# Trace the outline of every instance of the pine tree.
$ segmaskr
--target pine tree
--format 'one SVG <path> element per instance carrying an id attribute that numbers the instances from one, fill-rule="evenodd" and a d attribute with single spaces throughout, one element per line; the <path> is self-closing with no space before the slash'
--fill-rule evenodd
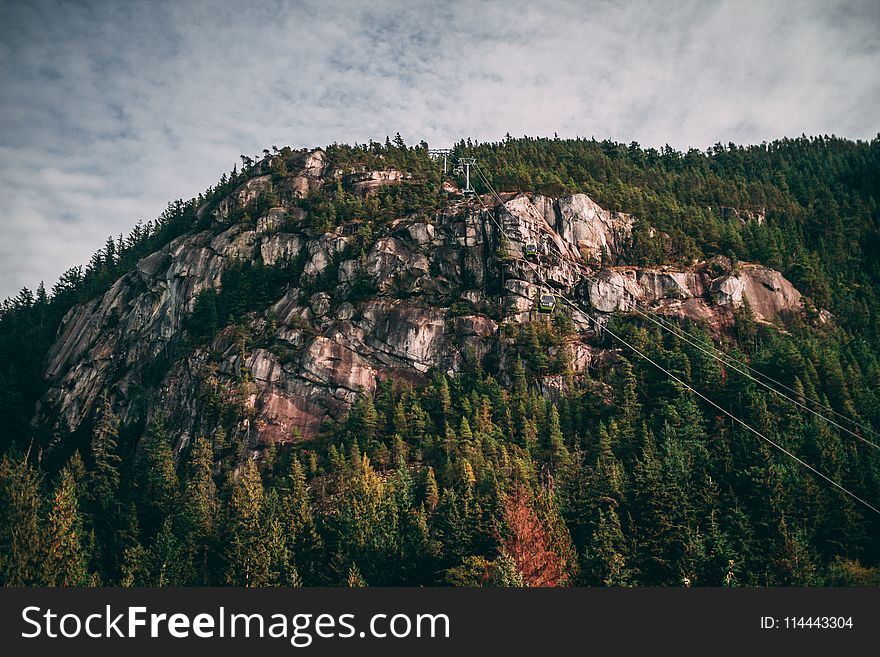
<path id="1" fill-rule="evenodd" d="M 638 400 L 637 387 L 637 381 L 632 364 L 628 360 L 622 359 L 617 375 L 618 379 L 617 386 L 618 410 L 616 418 L 620 457 L 624 464 L 631 465 L 638 448 L 636 440 L 641 414 L 641 406 Z"/>
<path id="2" fill-rule="evenodd" d="M 439 500 L 439 491 L 433 468 L 429 466 L 426 471 L 425 494 L 425 500 L 428 507 L 429 511 L 433 512 L 437 507 Z"/>
<path id="3" fill-rule="evenodd" d="M 176 511 L 178 495 L 178 480 L 170 441 L 165 430 L 163 421 L 159 417 L 148 429 L 140 447 L 136 480 L 137 505 L 141 515 L 141 526 L 145 536 L 154 536 L 160 529 L 165 519 Z"/>
<path id="4" fill-rule="evenodd" d="M 778 546 L 772 562 L 778 584 L 792 586 L 807 586 L 815 584 L 815 566 L 803 539 L 802 532 L 790 528 L 783 514 L 779 519 L 778 532 Z"/>
<path id="5" fill-rule="evenodd" d="M 294 558 L 294 552 L 283 514 L 283 507 L 279 504 L 268 504 L 272 510 L 269 514 L 265 530 L 265 539 L 268 563 L 267 580 L 261 585 L 268 586 L 284 586 L 297 587 L 303 585 Z"/>
<path id="6" fill-rule="evenodd" d="M 407 417 L 407 411 L 402 400 L 395 407 L 393 419 L 393 426 L 396 434 L 401 437 L 409 437 L 409 427 Z"/>
<path id="7" fill-rule="evenodd" d="M 525 585 L 530 587 L 555 586 L 564 583 L 566 575 L 566 563 L 553 549 L 548 531 L 529 504 L 527 491 L 521 489 L 506 499 L 504 504 L 506 527 L 506 532 L 500 541 L 502 553 L 513 559 Z"/>
<path id="8" fill-rule="evenodd" d="M 172 518 L 166 518 L 157 534 L 153 544 L 145 557 L 145 564 L 149 580 L 149 585 L 162 587 L 167 586 L 183 586 L 189 582 L 189 563 L 183 547 L 174 532 Z"/>
<path id="9" fill-rule="evenodd" d="M 359 588 L 366 587 L 367 585 L 362 576 L 358 567 L 354 564 L 352 564 L 349 569 L 347 575 L 346 586 L 350 588 Z"/>
<path id="10" fill-rule="evenodd" d="M 505 552 L 502 552 L 494 561 L 492 564 L 490 584 L 496 587 L 522 587 L 526 586 L 522 573 L 518 569 L 515 559 Z"/>
<path id="11" fill-rule="evenodd" d="M 91 505 L 97 514 L 108 514 L 115 503 L 119 483 L 119 465 L 121 458 L 116 452 L 119 422 L 113 411 L 106 393 L 102 398 L 98 416 L 91 443 L 91 451 L 93 466 L 88 476 L 86 484 Z"/>
<path id="12" fill-rule="evenodd" d="M 627 564 L 625 542 L 619 519 L 613 504 L 609 504 L 599 509 L 598 524 L 585 554 L 584 572 L 590 583 L 616 587 L 627 586 L 631 583 L 631 576 Z"/>
<path id="13" fill-rule="evenodd" d="M 48 548 L 41 513 L 41 474 L 23 458 L 13 458 L 5 454 L 0 461 L 0 584 L 7 586 L 31 586 L 45 583 L 43 570 Z"/>
<path id="14" fill-rule="evenodd" d="M 248 459 L 242 466 L 237 478 L 231 484 L 231 491 L 226 512 L 224 535 L 226 543 L 222 558 L 225 565 L 224 580 L 227 585 L 249 587 L 265 585 L 269 578 L 270 558 L 267 547 L 263 540 L 263 518 L 264 492 L 260 474 L 254 461 Z"/>
<path id="15" fill-rule="evenodd" d="M 122 576 L 120 581 L 120 585 L 127 588 L 138 586 L 145 586 L 149 585 L 149 575 L 147 571 L 147 551 L 139 544 L 135 544 L 125 548 L 123 555 Z"/>
<path id="16" fill-rule="evenodd" d="M 469 423 L 466 416 L 462 415 L 460 422 L 458 436 L 460 442 L 465 445 L 469 443 L 473 442 L 473 434 Z"/>
<path id="17" fill-rule="evenodd" d="M 45 581 L 49 586 L 81 586 L 87 583 L 87 567 L 88 557 L 83 548 L 83 524 L 77 497 L 76 482 L 70 469 L 66 466 L 62 471 L 52 501 L 48 521 L 48 552 L 45 566 L 46 570 Z"/>
<path id="18" fill-rule="evenodd" d="M 377 411 L 371 396 L 367 395 L 364 398 L 364 405 L 362 423 L 362 433 L 364 445 L 371 445 L 376 438 L 379 425 L 379 420 Z"/>
<path id="19" fill-rule="evenodd" d="M 549 460 L 552 467 L 557 468 L 563 467 L 568 461 L 569 457 L 569 453 L 565 444 L 560 422 L 560 418 L 559 413 L 555 404 L 550 404 L 549 411 L 547 435 L 549 454 Z"/>
<path id="20" fill-rule="evenodd" d="M 323 540 L 319 533 L 312 509 L 309 491 L 304 470 L 298 458 L 294 457 L 291 461 L 289 471 L 281 499 L 280 507 L 283 514 L 283 527 L 286 538 L 290 545 L 294 561 L 297 567 L 297 575 L 306 578 L 306 583 L 314 583 L 322 571 Z"/>
<path id="21" fill-rule="evenodd" d="M 210 571 L 213 565 L 210 560 L 218 510 L 218 494 L 213 475 L 214 464 L 212 447 L 209 439 L 204 436 L 197 438 L 191 449 L 183 495 L 188 510 L 183 516 L 187 551 L 202 585 L 207 585 L 211 582 Z"/>
<path id="22" fill-rule="evenodd" d="M 437 394 L 441 417 L 441 422 L 445 422 L 449 420 L 451 411 L 452 403 L 449 385 L 445 376 L 439 375 L 437 381 Z"/>

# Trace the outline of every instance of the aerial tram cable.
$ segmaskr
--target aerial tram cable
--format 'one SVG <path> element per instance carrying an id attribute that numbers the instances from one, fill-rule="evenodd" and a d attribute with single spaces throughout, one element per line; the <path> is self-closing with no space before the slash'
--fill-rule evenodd
<path id="1" fill-rule="evenodd" d="M 737 360 L 712 345 L 711 347 L 726 364 L 736 369 L 734 365 L 740 366 L 767 380 L 801 398 L 847 421 L 869 433 L 880 436 L 880 434 L 864 424 L 841 413 L 830 407 L 810 398 L 743 362 Z M 757 383 L 843 430 L 861 439 L 865 438 L 831 420 L 817 411 L 776 390 L 767 384 L 751 377 Z M 678 331 L 685 340 L 684 336 L 696 339 L 693 335 L 682 328 L 673 324 L 671 329 L 665 319 L 658 315 L 650 320 L 655 322 L 659 321 L 666 330 Z M 870 441 L 865 441 L 878 449 L 880 446 Z M 744 372 L 740 373 L 750 376 Z"/>
<path id="2" fill-rule="evenodd" d="M 798 396 L 824 409 L 873 435 L 880 435 L 875 431 L 861 423 L 813 399 L 800 395 L 793 389 L 760 372 L 747 364 L 737 360 L 712 346 L 712 353 L 705 347 L 695 342 L 696 337 L 679 327 L 672 329 L 662 317 L 644 312 L 637 299 L 633 296 L 632 305 L 634 312 L 702 351 L 724 365 L 734 370 L 783 399 L 788 401 L 832 425 L 879 450 L 879 445 L 796 399 L 773 387 L 764 381 L 758 379 L 748 372 L 753 372 Z M 603 282 L 628 292 L 624 286 L 610 281 L 598 281 L 592 272 L 579 263 L 574 262 L 573 265 L 578 268 L 587 280 L 594 283 Z"/>
<path id="3" fill-rule="evenodd" d="M 797 396 L 828 411 L 838 417 L 871 434 L 880 436 L 877 432 L 857 421 L 811 398 L 801 395 L 797 391 L 748 365 L 726 354 L 713 345 L 710 350 L 696 342 L 697 338 L 680 327 L 671 328 L 667 322 L 660 316 L 646 312 L 641 308 L 638 299 L 632 298 L 632 307 L 634 312 L 675 336 L 682 339 L 711 357 L 785 400 L 805 410 L 828 423 L 879 450 L 880 445 L 859 434 L 811 407 L 779 390 L 749 373 L 752 372 L 766 379 Z M 593 273 L 575 261 L 573 265 L 578 268 L 588 281 L 596 283 L 603 282 L 628 292 L 624 286 L 610 281 L 598 281 Z"/>
<path id="4" fill-rule="evenodd" d="M 747 371 L 738 367 L 738 365 L 748 366 L 735 360 L 722 356 L 723 352 L 714 353 L 689 337 L 683 330 L 680 334 L 656 318 L 640 310 L 637 304 L 633 307 L 637 314 L 688 343 L 704 353 L 715 359 L 782 398 L 813 414 L 830 424 L 879 450 L 880 446 L 846 427 L 820 413 L 753 376 Z M 790 390 L 795 394 L 799 394 L 782 384 L 777 384 Z M 854 420 L 849 420 L 855 424 L 859 424 Z M 870 429 L 862 427 L 873 433 Z"/>
<path id="5" fill-rule="evenodd" d="M 512 254 L 508 254 L 507 259 L 517 261 L 529 266 L 534 272 L 539 280 L 539 286 L 542 291 L 538 298 L 536 306 L 539 313 L 544 314 L 552 313 L 556 306 L 557 300 L 555 295 L 545 291 L 550 287 L 546 280 L 542 269 L 540 265 Z M 492 210 L 488 208 L 479 194 L 474 194 L 483 209 L 482 214 L 489 217 L 508 243 L 512 242 L 504 229 L 502 224 L 494 217 Z"/>
<path id="6" fill-rule="evenodd" d="M 703 347 L 685 338 L 681 335 L 677 335 L 699 349 L 773 393 L 820 418 L 830 424 L 879 450 L 880 445 L 855 432 L 807 405 L 774 388 L 764 381 L 759 380 L 741 368 L 748 370 L 756 374 L 812 404 L 819 407 L 873 435 L 880 436 L 880 433 L 818 401 L 798 394 L 795 390 L 748 365 L 731 357 L 713 346 L 714 354 L 709 352 Z M 670 332 L 676 335 L 666 324 L 662 318 L 655 318 L 640 310 L 638 300 L 633 297 L 633 308 L 636 313 Z M 580 263 L 565 259 L 563 253 L 553 254 L 553 256 L 563 259 L 580 270 L 589 282 L 600 282 L 595 278 L 595 274 Z M 481 180 L 503 206 L 503 200 L 491 185 L 478 164 L 474 166 Z M 692 338 L 684 329 L 677 327 L 677 331 Z M 623 286 L 608 281 L 604 282 L 625 290 Z M 549 246 L 556 248 L 552 241 Z"/>
<path id="7" fill-rule="evenodd" d="M 875 431 L 853 419 L 846 416 L 803 395 L 783 384 L 744 363 L 733 358 L 713 346 L 708 348 L 690 339 L 695 337 L 679 327 L 670 327 L 661 316 L 652 316 L 642 311 L 635 305 L 634 309 L 636 313 L 693 346 L 773 393 L 822 419 L 830 424 L 876 448 L 880 446 L 795 399 L 765 383 L 740 367 L 744 368 L 767 379 L 807 401 L 814 403 L 870 433 L 877 435 Z"/>
<path id="8" fill-rule="evenodd" d="M 762 373 L 749 365 L 736 360 L 712 346 L 715 353 L 711 353 L 704 347 L 682 336 L 694 337 L 681 328 L 675 329 L 684 335 L 677 334 L 660 318 L 655 318 L 639 309 L 638 300 L 633 296 L 633 308 L 636 313 L 696 347 L 719 362 L 729 367 L 775 394 L 820 418 L 830 424 L 879 450 L 880 445 L 851 430 L 812 408 L 776 389 L 740 368 L 744 368 L 759 375 L 794 394 L 800 396 L 795 390 Z M 803 396 L 804 400 L 822 408 L 872 434 L 880 435 L 865 425 L 813 399 Z M 599 282 L 594 273 L 582 264 L 568 259 L 560 252 L 547 254 L 566 262 L 577 268 L 589 282 Z M 475 169 L 480 179 L 504 208 L 504 201 L 494 189 L 477 163 L 474 163 Z M 604 327 L 588 313 L 587 316 L 600 331 Z M 606 281 L 601 281 L 625 290 L 624 286 Z M 498 226 L 504 235 L 510 241 L 502 226 Z M 550 241 L 550 246 L 557 250 L 557 246 Z M 520 257 L 512 259 L 528 262 Z"/>
<path id="9" fill-rule="evenodd" d="M 736 422 L 800 464 L 853 499 L 859 502 L 867 508 L 880 515 L 879 509 L 807 463 L 797 456 L 744 421 L 697 390 L 647 355 L 623 339 L 605 326 L 601 328 L 640 357 L 648 362 L 672 379 Z M 575 309 L 584 314 L 599 328 L 599 324 L 597 320 L 563 296 L 559 296 L 560 300 Z"/>
<path id="10" fill-rule="evenodd" d="M 607 332 L 630 350 L 719 411 L 792 459 L 867 508 L 880 515 L 880 509 L 868 502 L 829 477 L 735 415 L 702 393 L 613 332 L 605 324 L 601 323 L 584 309 L 579 307 L 561 294 L 555 298 L 588 318 L 599 332 L 603 331 Z M 487 181 L 477 164 L 476 169 L 479 176 L 503 206 L 503 201 Z M 586 268 L 577 263 L 572 264 L 581 268 L 582 274 Z M 587 280 L 595 280 L 591 271 Z M 509 239 L 503 228 L 499 226 L 500 231 Z M 482 199 L 477 195 L 479 202 L 483 204 Z M 525 259 L 513 257 L 527 263 Z M 638 307 L 635 298 L 633 306 Z M 720 361 L 716 354 L 712 356 Z"/>

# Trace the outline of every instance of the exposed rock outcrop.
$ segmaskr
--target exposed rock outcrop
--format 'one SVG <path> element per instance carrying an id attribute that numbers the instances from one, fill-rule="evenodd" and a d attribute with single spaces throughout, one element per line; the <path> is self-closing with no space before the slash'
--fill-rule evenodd
<path id="1" fill-rule="evenodd" d="M 39 404 L 38 420 L 52 427 L 74 430 L 88 417 L 101 391 L 108 390 L 126 423 L 162 412 L 182 443 L 210 429 L 212 420 L 199 404 L 207 395 L 237 406 L 241 419 L 235 430 L 243 444 L 252 446 L 313 436 L 327 418 L 341 418 L 360 392 L 371 393 L 385 376 L 419 383 L 433 370 L 459 372 L 468 358 L 494 354 L 504 363 L 509 343 L 499 330 L 502 323 L 536 320 L 536 301 L 544 293 L 571 300 L 579 309 L 560 303 L 586 337 L 572 339 L 562 346 L 575 374 L 610 363 L 615 355 L 587 344 L 592 325 L 584 313 L 629 312 L 638 307 L 669 315 L 703 321 L 717 330 L 730 322 L 733 310 L 748 302 L 758 320 L 769 322 L 801 308 L 801 294 L 778 272 L 756 265 L 731 266 L 716 260 L 689 268 L 638 268 L 624 266 L 633 224 L 631 216 L 605 211 L 584 194 L 558 198 L 527 194 L 507 194 L 505 202 L 486 212 L 462 199 L 429 216 L 400 217 L 375 227 L 370 243 L 359 242 L 361 224 L 355 221 L 311 238 L 302 226 L 306 214 L 297 204 L 328 175 L 323 151 L 300 151 L 284 162 L 292 173 L 274 184 L 272 174 L 256 175 L 215 205 L 212 214 L 217 223 L 253 205 L 254 201 L 270 191 L 279 202 L 251 223 L 184 235 L 144 259 L 100 297 L 74 308 L 65 319 L 45 366 L 50 388 Z M 298 284 L 279 290 L 271 306 L 218 333 L 209 344 L 181 350 L 197 294 L 205 288 L 221 289 L 224 273 L 235 263 L 250 260 L 270 265 L 296 262 L 303 272 Z M 381 185 L 406 183 L 412 176 L 400 171 L 373 171 L 354 174 L 350 182 L 363 194 Z M 544 382 L 548 395 L 565 384 L 563 376 Z"/>
<path id="2" fill-rule="evenodd" d="M 714 284 L 719 296 L 717 300 L 720 305 L 731 305 L 738 308 L 747 300 L 756 318 L 762 321 L 771 321 L 784 314 L 797 312 L 802 309 L 802 295 L 794 286 L 777 271 L 757 265 L 748 264 L 741 267 L 739 272 L 720 279 Z"/>
<path id="3" fill-rule="evenodd" d="M 366 195 L 375 192 L 378 188 L 389 185 L 398 184 L 404 181 L 412 180 L 412 175 L 406 172 L 394 170 L 384 170 L 380 171 L 369 171 L 350 175 L 350 182 L 355 192 L 359 194 Z"/>
<path id="4" fill-rule="evenodd" d="M 600 260 L 604 252 L 613 256 L 619 255 L 623 250 L 627 240 L 631 237 L 633 221 L 629 215 L 609 212 L 601 208 L 584 193 L 558 200 L 558 228 L 560 236 L 566 241 L 577 246 L 587 259 Z"/>
<path id="5" fill-rule="evenodd" d="M 758 265 L 743 263 L 736 273 L 719 272 L 718 262 L 708 261 L 685 270 L 666 267 L 660 269 L 616 267 L 600 270 L 587 284 L 587 297 L 593 308 L 603 313 L 632 311 L 637 306 L 662 313 L 704 322 L 714 329 L 719 329 L 732 321 L 732 311 L 748 303 L 757 321 L 771 323 L 786 315 L 800 312 L 803 308 L 801 294 L 777 271 Z"/>

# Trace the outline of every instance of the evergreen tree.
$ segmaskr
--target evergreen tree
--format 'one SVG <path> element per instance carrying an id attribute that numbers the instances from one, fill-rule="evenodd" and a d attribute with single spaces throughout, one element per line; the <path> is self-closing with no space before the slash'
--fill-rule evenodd
<path id="1" fill-rule="evenodd" d="M 268 547 L 264 541 L 263 520 L 264 492 L 261 476 L 254 461 L 247 459 L 236 478 L 232 482 L 228 505 L 226 511 L 224 532 L 226 540 L 223 556 L 225 574 L 224 578 L 226 585 L 250 587 L 266 585 L 269 581 L 270 569 L 270 556 Z"/>
<path id="2" fill-rule="evenodd" d="M 144 555 L 145 561 L 144 565 L 148 579 L 148 584 L 152 586 L 182 586 L 188 583 L 190 576 L 188 559 L 183 547 L 174 532 L 172 518 L 166 518 L 161 527 L 149 551 Z"/>
<path id="3" fill-rule="evenodd" d="M 291 461 L 285 490 L 283 490 L 280 507 L 283 514 L 282 528 L 291 550 L 293 562 L 297 568 L 297 578 L 301 573 L 306 579 L 306 583 L 313 583 L 319 578 L 322 571 L 323 542 L 313 515 L 308 487 L 304 470 L 299 460 L 295 456 Z"/>
<path id="4" fill-rule="evenodd" d="M 137 503 L 141 516 L 140 525 L 145 536 L 152 537 L 158 532 L 165 520 L 177 510 L 178 487 L 179 483 L 169 438 L 165 430 L 163 421 L 160 417 L 149 426 L 139 449 L 138 467 L 135 480 Z"/>
<path id="5" fill-rule="evenodd" d="M 439 500 L 439 491 L 433 468 L 428 467 L 426 471 L 425 496 L 425 500 L 428 507 L 429 511 L 433 512 L 437 507 Z"/>
<path id="6" fill-rule="evenodd" d="M 42 502 L 40 493 L 41 473 L 29 464 L 25 458 L 13 458 L 5 454 L 0 460 L 0 583 L 6 586 L 31 586 L 45 583 L 43 570 L 49 547 L 41 513 Z"/>
<path id="7" fill-rule="evenodd" d="M 191 449 L 186 480 L 184 487 L 183 498 L 186 502 L 187 510 L 182 519 L 186 529 L 185 534 L 187 551 L 200 581 L 207 586 L 211 580 L 210 572 L 214 566 L 211 559 L 213 552 L 214 536 L 218 511 L 218 493 L 213 474 L 214 464 L 212 447 L 209 438 L 202 436 L 197 438 Z"/>
<path id="8" fill-rule="evenodd" d="M 118 419 L 113 412 L 108 398 L 105 394 L 102 399 L 91 444 L 91 455 L 93 463 L 86 485 L 90 503 L 96 514 L 109 514 L 114 507 L 120 480 L 119 470 L 120 456 L 116 453 L 118 434 Z"/>
<path id="9" fill-rule="evenodd" d="M 566 447 L 561 427 L 559 413 L 555 404 L 550 404 L 549 411 L 547 436 L 549 455 L 549 460 L 552 467 L 556 468 L 564 466 L 567 462 L 569 457 L 569 453 Z"/>
<path id="10" fill-rule="evenodd" d="M 625 540 L 617 514 L 612 503 L 599 509 L 597 525 L 590 544 L 587 548 L 584 559 L 584 571 L 588 583 L 599 584 L 606 586 L 626 586 L 630 584 L 630 574 L 627 564 L 625 544 Z"/>
<path id="11" fill-rule="evenodd" d="M 87 570 L 88 556 L 83 549 L 83 524 L 77 496 L 76 482 L 70 468 L 65 467 L 62 471 L 52 499 L 48 520 L 48 551 L 45 566 L 45 582 L 51 586 L 81 586 L 87 583 Z"/>

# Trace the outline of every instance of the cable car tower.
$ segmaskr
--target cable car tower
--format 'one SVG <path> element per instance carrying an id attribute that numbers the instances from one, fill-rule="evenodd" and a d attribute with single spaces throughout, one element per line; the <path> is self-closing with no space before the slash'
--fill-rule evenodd
<path id="1" fill-rule="evenodd" d="M 434 149 L 429 149 L 428 154 L 432 159 L 439 160 L 441 157 L 443 161 L 443 174 L 446 175 L 448 170 L 448 158 L 453 153 L 452 149 L 446 148 L 438 148 Z"/>
<path id="2" fill-rule="evenodd" d="M 476 157 L 460 157 L 458 160 L 455 172 L 461 174 L 463 171 L 465 175 L 465 188 L 460 191 L 464 195 L 474 195 L 476 194 L 475 190 L 471 187 L 470 180 L 470 167 L 476 164 Z"/>

